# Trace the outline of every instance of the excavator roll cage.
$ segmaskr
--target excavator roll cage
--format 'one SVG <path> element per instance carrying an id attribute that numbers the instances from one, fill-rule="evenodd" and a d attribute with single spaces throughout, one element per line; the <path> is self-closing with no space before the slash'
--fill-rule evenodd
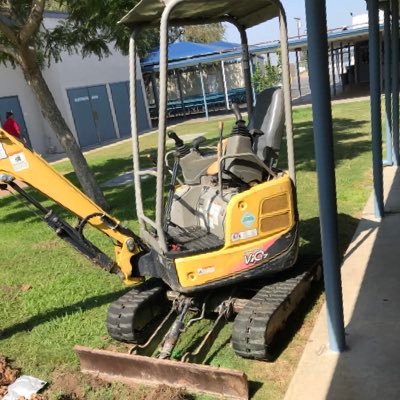
<path id="1" fill-rule="evenodd" d="M 289 172 L 289 175 L 295 185 L 295 174 L 290 81 L 288 47 L 287 24 L 284 8 L 279 0 L 254 0 L 250 2 L 244 2 L 240 0 L 166 0 L 162 1 L 142 0 L 120 21 L 132 30 L 129 49 L 130 71 L 130 87 L 131 125 L 133 153 L 135 194 L 138 220 L 140 228 L 140 237 L 162 256 L 168 249 L 168 238 L 164 225 L 165 215 L 164 192 L 166 169 L 164 161 L 166 153 L 167 78 L 168 74 L 168 32 L 169 26 L 191 25 L 218 22 L 228 22 L 234 25 L 240 33 L 242 49 L 242 65 L 249 119 L 253 113 L 253 97 L 251 81 L 249 50 L 246 29 L 274 18 L 279 17 L 282 61 L 282 74 L 285 114 L 285 119 Z M 155 26 L 160 27 L 159 95 L 159 118 L 157 152 L 157 171 L 142 170 L 140 166 L 140 153 L 137 124 L 136 87 L 138 69 L 137 60 L 136 37 L 141 30 Z M 150 174 L 157 177 L 156 196 L 156 219 L 153 220 L 146 216 L 144 211 L 141 184 L 141 177 Z"/>

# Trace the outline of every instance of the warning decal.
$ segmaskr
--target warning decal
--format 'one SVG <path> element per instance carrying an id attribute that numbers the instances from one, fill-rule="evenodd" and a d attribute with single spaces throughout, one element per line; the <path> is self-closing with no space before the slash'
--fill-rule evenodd
<path id="1" fill-rule="evenodd" d="M 12 165 L 13 169 L 17 172 L 28 169 L 29 167 L 28 161 L 27 161 L 25 156 L 24 153 L 16 153 L 18 154 L 11 155 L 9 158 Z"/>

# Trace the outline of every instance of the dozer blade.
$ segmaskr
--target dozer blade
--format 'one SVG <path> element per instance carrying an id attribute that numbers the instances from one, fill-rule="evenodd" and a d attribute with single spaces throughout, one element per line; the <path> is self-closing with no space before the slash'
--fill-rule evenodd
<path id="1" fill-rule="evenodd" d="M 80 359 L 81 371 L 98 377 L 106 381 L 116 381 L 128 384 L 143 384 L 151 386 L 162 385 L 185 389 L 189 392 L 202 393 L 223 396 L 228 399 L 243 400 L 248 400 L 248 383 L 246 375 L 239 371 L 201 365 L 134 355 L 90 348 L 75 345 L 74 349 Z"/>

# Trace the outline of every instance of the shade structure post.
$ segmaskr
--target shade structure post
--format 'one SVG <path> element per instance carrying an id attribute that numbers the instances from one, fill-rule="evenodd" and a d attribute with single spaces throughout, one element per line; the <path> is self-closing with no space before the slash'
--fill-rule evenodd
<path id="1" fill-rule="evenodd" d="M 299 50 L 297 49 L 295 50 L 296 62 L 296 68 L 297 80 L 299 95 L 299 97 L 302 97 L 301 84 L 300 70 L 299 61 Z"/>
<path id="2" fill-rule="evenodd" d="M 151 82 L 152 88 L 155 104 L 157 111 L 159 108 L 159 94 L 157 84 L 156 76 L 154 70 L 151 74 Z"/>
<path id="3" fill-rule="evenodd" d="M 208 107 L 207 102 L 207 98 L 205 88 L 204 79 L 203 70 L 201 65 L 199 65 L 199 70 L 201 87 L 202 91 L 203 101 L 206 119 L 208 120 L 209 118 Z"/>
<path id="4" fill-rule="evenodd" d="M 390 26 L 391 23 L 390 18 L 390 5 L 389 1 L 385 1 L 387 2 L 381 3 L 384 11 L 384 80 L 385 102 L 385 110 L 386 118 L 385 122 L 386 134 L 386 159 L 383 165 L 393 165 L 392 152 L 392 102 L 391 89 L 392 91 L 391 82 L 391 31 Z"/>
<path id="5" fill-rule="evenodd" d="M 350 69 L 351 65 L 351 45 L 352 44 L 348 43 L 348 66 Z"/>
<path id="6" fill-rule="evenodd" d="M 343 74 L 344 72 L 344 65 L 343 48 L 343 44 L 344 43 L 340 42 L 340 73 Z"/>
<path id="7" fill-rule="evenodd" d="M 333 93 L 335 97 L 336 95 L 336 87 L 335 68 L 335 58 L 334 47 L 334 43 L 331 43 L 331 71 L 332 77 Z"/>
<path id="8" fill-rule="evenodd" d="M 229 102 L 229 98 L 227 84 L 225 67 L 225 63 L 222 59 L 221 61 L 221 67 L 223 82 L 224 95 L 225 97 L 226 109 L 228 110 L 230 109 Z"/>
<path id="9" fill-rule="evenodd" d="M 253 105 L 257 104 L 256 103 L 256 91 L 253 83 L 254 81 L 254 65 L 253 58 L 250 54 L 250 59 L 249 63 L 250 67 L 251 83 L 252 91 L 253 101 Z"/>
<path id="10" fill-rule="evenodd" d="M 384 215 L 383 183 L 382 148 L 381 108 L 381 88 L 380 83 L 381 67 L 380 44 L 379 21 L 379 13 L 378 0 L 367 0 L 369 23 L 369 62 L 370 84 L 371 129 L 372 139 L 373 184 L 374 188 L 375 214 L 377 218 L 382 218 Z"/>
<path id="11" fill-rule="evenodd" d="M 337 210 L 332 119 L 329 72 L 328 51 L 326 15 L 326 5 L 325 0 L 305 0 L 306 8 L 309 60 L 309 72 L 312 101 L 315 153 L 317 169 L 321 238 L 328 324 L 329 344 L 332 351 L 339 352 L 345 350 L 345 338 L 339 252 L 338 238 Z"/>
<path id="12" fill-rule="evenodd" d="M 180 76 L 180 70 L 174 70 L 177 82 L 177 83 L 179 94 L 183 116 L 186 117 L 185 105 L 184 98 L 181 81 Z"/>
<path id="13" fill-rule="evenodd" d="M 399 12 L 399 5 L 397 1 L 392 1 L 392 71 L 392 104 L 393 108 L 392 117 L 393 150 L 393 156 L 395 166 L 400 166 L 399 143 L 399 61 Z"/>

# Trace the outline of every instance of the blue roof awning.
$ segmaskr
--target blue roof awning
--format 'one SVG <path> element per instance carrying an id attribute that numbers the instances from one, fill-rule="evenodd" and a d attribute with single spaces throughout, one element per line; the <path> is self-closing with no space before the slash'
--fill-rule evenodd
<path id="1" fill-rule="evenodd" d="M 220 41 L 204 44 L 206 43 L 200 43 L 188 42 L 182 41 L 184 42 L 177 42 L 173 43 L 168 46 L 168 56 L 169 64 L 175 62 L 193 59 L 193 58 L 204 57 L 215 55 L 219 56 L 223 52 L 239 50 L 239 55 L 241 52 L 241 45 L 235 43 Z M 141 64 L 145 71 L 157 69 L 159 62 L 159 48 L 152 50 L 146 58 L 142 59 Z M 198 63 L 197 60 L 194 65 Z"/>
<path id="2" fill-rule="evenodd" d="M 185 68 L 202 64 L 218 62 L 222 60 L 232 60 L 240 58 L 242 55 L 241 45 L 229 42 L 220 41 L 212 43 L 204 44 L 188 42 L 179 42 L 169 45 L 169 58 L 168 69 Z M 328 42 L 353 41 L 368 40 L 368 26 L 354 26 L 352 27 L 346 27 L 328 32 Z M 248 46 L 251 54 L 256 55 L 279 51 L 280 46 L 280 41 L 275 41 Z M 159 52 L 157 48 L 146 58 L 142 60 L 141 64 L 144 72 L 159 71 Z M 307 36 L 299 38 L 289 38 L 289 50 L 304 49 L 308 47 Z M 383 30 L 383 24 L 380 24 L 380 30 Z"/>

